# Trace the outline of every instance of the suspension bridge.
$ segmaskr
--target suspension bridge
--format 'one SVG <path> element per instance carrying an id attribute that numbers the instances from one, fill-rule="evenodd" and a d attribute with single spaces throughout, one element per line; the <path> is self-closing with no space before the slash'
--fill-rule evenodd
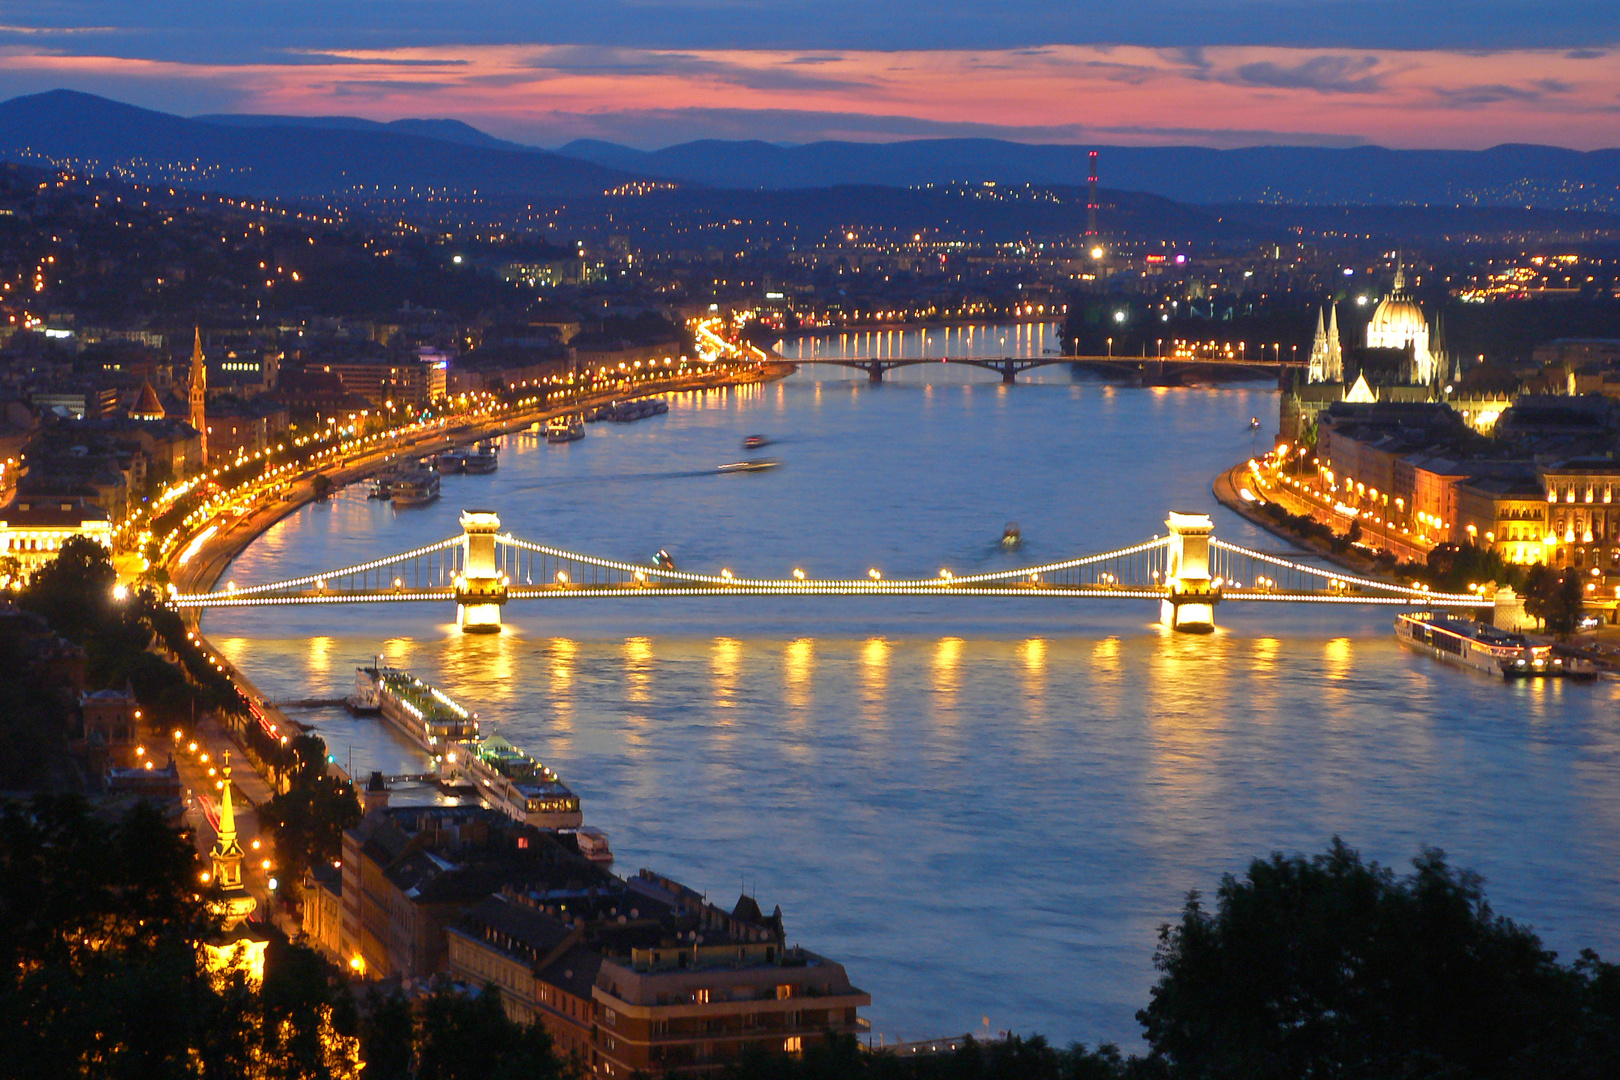
<path id="1" fill-rule="evenodd" d="M 742 577 L 727 569 L 705 573 L 586 555 L 519 538 L 503 531 L 495 511 L 467 510 L 460 515 L 461 534 L 426 546 L 352 566 L 270 583 L 239 586 L 233 581 L 205 593 L 171 593 L 171 601 L 182 610 L 340 603 L 455 602 L 458 623 L 465 632 L 497 632 L 504 604 L 518 601 L 713 596 L 880 597 L 917 596 L 1135 600 L 1157 602 L 1164 623 L 1177 631 L 1206 632 L 1213 630 L 1217 605 L 1228 602 L 1355 604 L 1464 609 L 1491 608 L 1494 599 L 1477 594 L 1438 593 L 1319 568 L 1219 541 L 1208 515 L 1172 513 L 1166 519 L 1167 533 L 1128 547 L 1010 570 L 957 574 L 943 568 L 935 578 L 885 578 L 875 567 L 862 579 L 817 579 L 797 569 L 782 579 Z"/>
<path id="2" fill-rule="evenodd" d="M 882 383 L 887 372 L 899 368 L 943 363 L 978 367 L 999 373 L 1004 384 L 1014 384 L 1018 374 L 1037 368 L 1071 364 L 1122 369 L 1141 369 L 1145 372 L 1162 377 L 1166 372 L 1191 367 L 1219 367 L 1276 370 L 1301 364 L 1291 359 L 1266 360 L 1236 356 L 1121 356 L 1043 355 L 1016 357 L 980 357 L 960 356 L 909 358 L 862 358 L 812 357 L 790 358 L 793 363 L 834 365 L 865 371 L 872 383 Z"/>

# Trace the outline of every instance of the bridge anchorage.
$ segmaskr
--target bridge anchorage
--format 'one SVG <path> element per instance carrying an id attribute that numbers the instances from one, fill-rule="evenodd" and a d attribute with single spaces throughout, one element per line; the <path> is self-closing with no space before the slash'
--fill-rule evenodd
<path id="1" fill-rule="evenodd" d="M 1216 607 L 1229 602 L 1320 603 L 1467 609 L 1495 607 L 1498 623 L 1512 624 L 1519 615 L 1510 590 L 1496 596 L 1441 593 L 1343 574 L 1220 541 L 1209 515 L 1173 512 L 1166 518 L 1167 533 L 1125 548 L 1009 570 L 960 575 L 942 569 L 937 577 L 885 579 L 876 569 L 857 579 L 816 579 L 797 569 L 788 578 L 744 578 L 723 569 L 714 575 L 581 554 L 503 534 L 498 514 L 489 510 L 466 510 L 460 515 L 461 534 L 420 548 L 357 565 L 283 581 L 238 587 L 234 581 L 206 593 L 170 593 L 176 607 L 195 610 L 302 604 L 396 602 L 453 602 L 464 633 L 494 633 L 501 629 L 503 607 L 514 601 L 712 596 L 776 596 L 835 597 L 923 596 L 1140 600 L 1158 602 L 1163 623 L 1177 632 L 1207 633 L 1214 629 Z"/>

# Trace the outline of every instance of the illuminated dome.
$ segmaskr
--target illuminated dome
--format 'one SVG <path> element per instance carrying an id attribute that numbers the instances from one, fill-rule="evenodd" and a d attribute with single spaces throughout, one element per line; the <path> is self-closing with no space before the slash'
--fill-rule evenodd
<path id="1" fill-rule="evenodd" d="M 1426 384 L 1434 379 L 1434 362 L 1429 350 L 1429 329 L 1422 309 L 1405 291 L 1404 267 L 1398 263 L 1392 290 L 1378 305 L 1368 325 L 1367 344 L 1370 348 L 1412 349 L 1414 362 L 1413 383 Z"/>

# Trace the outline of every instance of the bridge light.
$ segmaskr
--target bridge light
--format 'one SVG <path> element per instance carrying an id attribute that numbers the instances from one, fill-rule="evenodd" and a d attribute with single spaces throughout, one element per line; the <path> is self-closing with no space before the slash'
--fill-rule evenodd
<path id="1" fill-rule="evenodd" d="M 560 585 L 566 585 L 569 580 L 568 574 L 564 571 L 558 571 L 556 575 L 556 582 Z"/>
<path id="2" fill-rule="evenodd" d="M 801 568 L 796 568 L 792 571 L 792 575 L 795 580 L 801 581 L 805 580 L 806 574 Z"/>
<path id="3" fill-rule="evenodd" d="M 868 572 L 868 577 L 875 582 L 881 579 L 881 573 L 875 568 L 870 568 Z"/>
<path id="4" fill-rule="evenodd" d="M 732 580 L 733 576 L 730 570 L 723 567 L 719 574 L 724 580 L 728 582 Z"/>
<path id="5" fill-rule="evenodd" d="M 402 586 L 402 579 L 396 577 L 393 581 L 393 587 L 397 589 Z"/>
<path id="6" fill-rule="evenodd" d="M 1223 578 L 1219 577 L 1215 577 L 1211 582 L 1211 587 L 1215 589 L 1221 588 L 1223 583 Z"/>

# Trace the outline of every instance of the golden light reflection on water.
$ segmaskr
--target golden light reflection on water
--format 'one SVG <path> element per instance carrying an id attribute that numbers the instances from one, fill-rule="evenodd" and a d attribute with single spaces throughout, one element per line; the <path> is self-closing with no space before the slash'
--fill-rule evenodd
<path id="1" fill-rule="evenodd" d="M 813 701 L 814 657 L 814 640 L 810 638 L 799 638 L 788 644 L 784 652 L 784 677 L 785 703 L 794 710 L 807 710 Z"/>
<path id="2" fill-rule="evenodd" d="M 574 680 L 574 670 L 579 646 L 576 642 L 565 638 L 555 638 L 548 644 L 546 669 L 549 676 L 549 700 L 553 717 L 558 728 L 565 733 L 572 730 L 574 703 L 571 692 Z"/>
<path id="3" fill-rule="evenodd" d="M 649 703 L 653 661 L 651 640 L 644 637 L 634 637 L 626 640 L 623 647 L 625 666 L 626 696 L 629 701 L 639 703 Z"/>
<path id="4" fill-rule="evenodd" d="M 868 706 L 881 705 L 886 694 L 890 657 L 890 644 L 883 638 L 872 638 L 863 643 L 860 653 L 863 699 Z"/>
<path id="5" fill-rule="evenodd" d="M 1022 682 L 1024 694 L 1024 704 L 1031 720 L 1038 725 L 1046 721 L 1046 676 L 1048 644 L 1045 639 L 1031 638 L 1019 644 L 1018 652 L 1022 660 Z"/>
<path id="6" fill-rule="evenodd" d="M 945 696 L 954 696 L 960 688 L 960 678 L 959 667 L 963 640 L 956 637 L 947 637 L 939 640 L 934 650 L 933 663 L 933 687 L 936 693 Z"/>
<path id="7" fill-rule="evenodd" d="M 308 654 L 309 670 L 312 676 L 318 679 L 324 685 L 331 673 L 332 650 L 336 642 L 332 637 L 317 636 L 309 639 L 308 646 Z"/>
<path id="8" fill-rule="evenodd" d="M 734 707 L 738 685 L 742 652 L 742 642 L 731 638 L 716 638 L 713 642 L 710 661 L 712 674 L 711 686 L 716 706 L 725 709 Z"/>

